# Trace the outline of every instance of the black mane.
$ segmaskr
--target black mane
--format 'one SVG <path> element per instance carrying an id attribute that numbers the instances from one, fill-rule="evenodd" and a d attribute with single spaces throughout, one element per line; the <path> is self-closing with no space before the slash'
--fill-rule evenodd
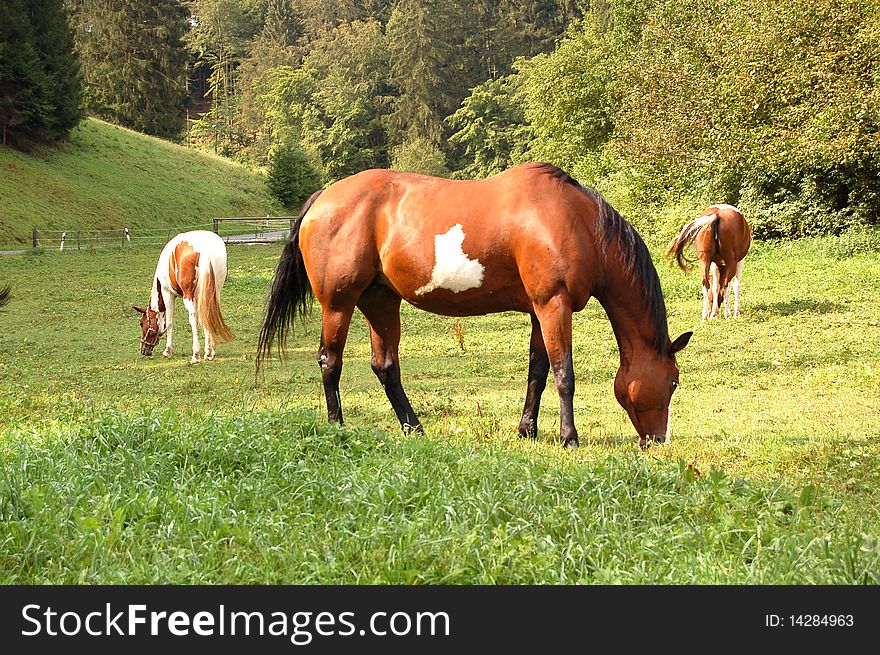
<path id="1" fill-rule="evenodd" d="M 667 313 L 659 279 L 648 248 L 639 234 L 604 198 L 599 192 L 583 186 L 566 172 L 550 164 L 536 164 L 537 169 L 557 179 L 563 184 L 571 185 L 581 191 L 597 205 L 597 230 L 603 255 L 607 256 L 607 248 L 617 239 L 619 255 L 626 274 L 636 283 L 641 283 L 644 301 L 649 310 L 655 329 L 655 350 L 659 353 L 664 353 L 669 345 Z"/>

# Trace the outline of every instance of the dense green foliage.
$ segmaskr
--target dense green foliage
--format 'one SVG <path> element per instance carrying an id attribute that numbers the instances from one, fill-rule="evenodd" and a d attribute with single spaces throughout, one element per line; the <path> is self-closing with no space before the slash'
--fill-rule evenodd
<path id="1" fill-rule="evenodd" d="M 267 191 L 262 177 L 234 162 L 89 118 L 72 131 L 70 139 L 63 147 L 36 156 L 0 148 L 0 247 L 29 244 L 33 227 L 48 230 L 112 230 L 115 237 L 124 225 L 131 228 L 136 241 L 147 232 L 156 240 L 166 239 L 173 228 L 197 225 L 210 228 L 212 218 L 220 216 L 260 216 L 283 214 L 282 208 Z M 75 232 L 67 235 L 75 243 Z"/>
<path id="2" fill-rule="evenodd" d="M 298 146 L 290 144 L 280 144 L 270 153 L 267 174 L 267 185 L 274 197 L 285 206 L 293 208 L 301 203 L 320 186 L 320 177 L 309 158 Z"/>
<path id="3" fill-rule="evenodd" d="M 455 128 L 445 121 L 477 85 L 510 73 L 514 59 L 548 50 L 581 11 L 569 0 L 505 0 L 501 2 L 462 0 L 397 0 L 384 2 L 353 0 L 325 6 L 315 0 L 194 0 L 188 4 L 195 22 L 189 40 L 201 66 L 209 66 L 211 107 L 194 125 L 194 136 L 220 152 L 264 163 L 277 143 L 297 143 L 313 161 L 325 184 L 367 168 L 420 164 L 420 157 L 408 154 L 429 152 L 429 160 L 419 170 L 448 173 L 467 165 L 461 161 L 461 147 L 447 141 Z"/>
<path id="4" fill-rule="evenodd" d="M 81 86 L 73 44 L 72 34 L 62 0 L 5 0 L 0 6 L 0 145 L 12 144 L 21 147 L 39 143 L 49 143 L 65 138 L 83 117 L 80 107 Z"/>
<path id="5" fill-rule="evenodd" d="M 187 54 L 183 39 L 187 29 L 188 13 L 179 0 L 139 0 L 120 3 L 113 0 L 69 0 L 74 12 L 75 32 L 85 90 L 84 97 L 85 108 L 91 114 L 132 129 L 167 138 L 179 135 L 185 127 L 185 111 L 187 98 L 186 77 Z"/>
<path id="6" fill-rule="evenodd" d="M 785 0 L 768 4 L 756 0 L 621 0 L 596 6 L 590 16 L 551 53 L 521 64 L 522 103 L 536 136 L 530 153 L 571 168 L 587 181 L 612 188 L 623 185 L 638 203 L 662 204 L 671 195 L 706 203 L 724 201 L 741 205 L 759 236 L 796 236 L 820 232 L 837 232 L 851 225 L 880 223 L 880 20 L 878 0 Z"/>
<path id="7" fill-rule="evenodd" d="M 463 178 L 488 176 L 524 160 L 548 160 L 609 195 L 626 213 L 647 215 L 674 204 L 690 211 L 719 200 L 741 206 L 758 237 L 802 236 L 880 224 L 880 0 L 597 0 L 344 0 L 171 0 L 118 3 L 107 0 L 66 0 L 73 10 L 87 109 L 110 120 L 158 135 L 176 136 L 185 125 L 185 62 L 189 60 L 195 103 L 187 140 L 262 167 L 281 153 L 299 152 L 325 185 L 369 167 L 391 167 Z M 4 4 L 9 43 L 2 58 L 7 89 L 11 74 L 31 109 L 23 112 L 9 104 L 10 90 L 0 94 L 4 125 L 34 124 L 49 136 L 55 128 L 41 116 L 53 102 L 43 91 L 45 79 L 75 79 L 75 75 L 39 73 L 37 53 L 63 51 L 64 38 L 26 46 L 39 32 L 20 25 L 24 0 Z M 294 203 L 304 190 L 274 191 Z M 73 98 L 75 82 L 59 93 Z M 57 121 L 62 132 L 74 113 Z"/>
<path id="8" fill-rule="evenodd" d="M 593 302 L 574 317 L 575 411 L 582 438 L 579 452 L 565 452 L 558 444 L 558 403 L 551 383 L 545 394 L 537 443 L 516 437 L 528 366 L 529 318 L 513 313 L 452 320 L 403 306 L 402 376 L 426 432 L 405 437 L 370 366 L 369 332 L 362 318 L 352 322 L 342 380 L 346 427 L 326 426 L 316 350 L 320 327 L 318 312 L 295 328 L 285 365 L 271 364 L 254 384 L 254 351 L 266 292 L 281 246 L 231 246 L 222 310 L 239 338 L 218 348 L 217 361 L 191 365 L 186 319 L 176 329 L 176 354 L 171 360 L 138 355 L 139 326 L 129 305 L 145 301 L 158 254 L 156 248 L 0 256 L 0 279 L 23 291 L 53 279 L 52 293 L 15 293 L 0 317 L 0 576 L 2 582 L 144 583 L 512 583 L 880 583 L 880 445 L 871 419 L 880 400 L 880 308 L 866 280 L 880 276 L 880 251 L 875 233 L 754 245 L 745 265 L 742 320 L 699 323 L 700 297 L 697 280 L 665 265 L 659 268 L 674 334 L 694 328 L 694 338 L 678 359 L 683 379 L 673 407 L 672 444 L 640 452 L 632 426 L 611 390 L 619 354 L 604 311 Z"/>

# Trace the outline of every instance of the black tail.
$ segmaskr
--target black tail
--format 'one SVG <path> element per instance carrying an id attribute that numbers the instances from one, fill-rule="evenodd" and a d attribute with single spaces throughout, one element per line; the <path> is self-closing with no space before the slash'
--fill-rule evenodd
<path id="1" fill-rule="evenodd" d="M 323 190 L 318 190 L 304 204 L 298 217 L 292 227 L 291 233 L 278 263 L 270 292 L 265 315 L 258 342 L 256 365 L 257 374 L 265 359 L 270 356 L 276 337 L 279 344 L 279 356 L 283 351 L 287 332 L 297 314 L 302 316 L 308 312 L 313 294 L 306 270 L 299 242 L 299 229 L 305 215 Z"/>
<path id="2" fill-rule="evenodd" d="M 8 285 L 4 288 L 0 289 L 0 307 L 5 306 L 9 301 L 11 297 L 11 289 Z"/>

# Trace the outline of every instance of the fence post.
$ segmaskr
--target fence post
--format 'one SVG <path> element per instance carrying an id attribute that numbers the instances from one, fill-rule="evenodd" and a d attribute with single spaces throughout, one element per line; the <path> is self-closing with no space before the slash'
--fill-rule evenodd
<path id="1" fill-rule="evenodd" d="M 37 228 L 33 228 L 32 239 L 32 247 L 34 248 L 38 248 L 40 247 L 39 236 L 39 232 Z"/>
<path id="2" fill-rule="evenodd" d="M 219 235 L 219 219 L 217 218 L 213 218 L 213 229 L 214 233 Z"/>
<path id="3" fill-rule="evenodd" d="M 79 251 L 81 248 L 81 244 L 80 231 L 77 231 L 76 235 L 77 245 L 77 250 Z"/>

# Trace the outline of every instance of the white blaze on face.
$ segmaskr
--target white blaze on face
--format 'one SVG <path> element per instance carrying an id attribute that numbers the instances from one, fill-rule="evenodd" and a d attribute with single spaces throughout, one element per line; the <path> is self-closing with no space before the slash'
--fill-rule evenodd
<path id="1" fill-rule="evenodd" d="M 465 235 L 461 224 L 456 224 L 447 233 L 435 236 L 435 263 L 430 282 L 415 291 L 415 295 L 420 296 L 440 288 L 450 290 L 456 293 L 481 286 L 483 279 L 485 268 L 478 260 L 469 259 L 463 251 L 462 246 Z"/>

